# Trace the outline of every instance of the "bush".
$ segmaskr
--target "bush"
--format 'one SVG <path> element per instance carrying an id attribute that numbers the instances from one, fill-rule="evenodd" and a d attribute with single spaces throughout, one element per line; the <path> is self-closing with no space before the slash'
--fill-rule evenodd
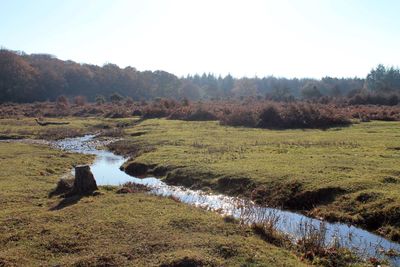
<path id="1" fill-rule="evenodd" d="M 258 127 L 265 128 L 279 128 L 283 129 L 290 128 L 326 128 L 336 126 L 343 126 L 348 125 L 351 123 L 349 119 L 339 113 L 332 110 L 327 106 L 319 106 L 315 104 L 309 104 L 299 103 L 295 104 L 294 103 L 287 105 L 278 107 L 270 105 L 263 109 L 259 116 Z"/>
<path id="2" fill-rule="evenodd" d="M 111 102 L 116 103 L 120 102 L 123 98 L 119 93 L 115 92 L 116 93 L 111 94 L 109 98 Z"/>
<path id="3" fill-rule="evenodd" d="M 259 116 L 259 120 L 257 126 L 263 128 L 282 128 L 283 126 L 283 121 L 280 114 L 279 113 L 278 109 L 274 106 L 270 105 L 268 106 L 262 110 Z"/>
<path id="4" fill-rule="evenodd" d="M 200 108 L 198 108 L 193 112 L 188 115 L 185 119 L 185 120 L 194 121 L 208 121 L 217 120 L 217 117 L 212 113 L 204 109 Z"/>
<path id="5" fill-rule="evenodd" d="M 134 100 L 130 97 L 129 96 L 125 98 L 125 105 L 129 107 L 130 106 L 134 104 Z"/>
<path id="6" fill-rule="evenodd" d="M 68 98 L 66 96 L 63 95 L 59 96 L 56 100 L 56 104 L 57 108 L 61 109 L 65 109 L 68 108 L 69 104 Z"/>
<path id="7" fill-rule="evenodd" d="M 349 98 L 349 104 L 352 105 L 366 105 L 370 104 L 375 105 L 383 105 L 394 106 L 399 104 L 400 100 L 399 95 L 392 93 L 394 94 L 377 94 L 361 92 Z"/>
<path id="8" fill-rule="evenodd" d="M 97 105 L 101 105 L 105 103 L 106 102 L 106 98 L 102 95 L 97 95 L 95 99 L 95 101 Z"/>
<path id="9" fill-rule="evenodd" d="M 86 98 L 83 96 L 75 96 L 74 99 L 74 104 L 78 106 L 84 106 L 86 103 Z"/>
<path id="10" fill-rule="evenodd" d="M 234 110 L 233 112 L 225 113 L 225 114 L 220 120 L 221 124 L 226 125 L 234 126 L 255 127 L 257 126 L 257 117 L 255 113 L 251 111 L 240 109 L 238 110 Z"/>
<path id="11" fill-rule="evenodd" d="M 167 117 L 168 113 L 166 108 L 162 106 L 152 104 L 154 105 L 148 106 L 147 105 L 144 109 L 143 107 L 142 114 L 143 118 L 158 118 Z"/>
<path id="12" fill-rule="evenodd" d="M 361 106 L 350 106 L 347 111 L 352 118 L 360 119 L 362 121 L 378 120 L 389 121 L 396 121 L 400 120 L 400 107 L 398 106 L 383 106 L 367 105 L 369 106 L 363 105 L 359 105 Z"/>

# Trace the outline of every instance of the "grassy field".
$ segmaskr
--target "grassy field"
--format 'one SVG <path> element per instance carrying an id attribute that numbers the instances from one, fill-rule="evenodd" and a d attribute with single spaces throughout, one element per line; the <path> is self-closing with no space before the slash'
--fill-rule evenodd
<path id="1" fill-rule="evenodd" d="M 89 133 L 96 133 L 102 131 L 106 133 L 110 133 L 116 129 L 121 129 L 133 125 L 139 118 L 132 118 L 128 119 L 126 118 L 112 119 L 96 117 L 84 118 L 75 117 L 55 118 L 47 118 L 43 121 L 58 122 L 69 122 L 65 125 L 55 125 L 41 126 L 35 122 L 34 118 L 30 118 L 20 117 L 22 118 L 4 119 L 0 119 L 0 140 L 5 139 L 32 138 L 39 139 L 57 139 L 82 135 Z"/>
<path id="2" fill-rule="evenodd" d="M 356 124 L 349 127 L 324 130 L 268 130 L 222 126 L 217 122 L 194 122 L 157 119 L 148 119 L 137 124 L 138 118 L 113 119 L 68 117 L 63 119 L 47 119 L 53 121 L 69 121 L 70 125 L 41 127 L 29 118 L 0 120 L 0 134 L 3 139 L 24 137 L 54 139 L 88 133 L 100 132 L 114 136 L 115 130 L 124 140 L 115 143 L 110 147 L 115 151 L 134 156 L 124 167 L 140 163 L 148 165 L 148 175 L 158 174 L 169 183 L 246 196 L 258 201 L 328 219 L 346 221 L 361 225 L 398 241 L 400 237 L 400 128 L 399 122 L 372 122 Z M 34 145 L 14 143 L 0 143 L 0 200 L 3 208 L 0 212 L 0 244 L 4 249 L 0 251 L 0 265 L 64 265 L 87 266 L 107 264 L 114 265 L 157 265 L 184 261 L 186 256 L 198 262 L 214 265 L 239 266 L 298 266 L 302 264 L 292 253 L 267 243 L 250 230 L 233 223 L 226 223 L 220 216 L 178 203 L 173 200 L 141 194 L 116 195 L 115 189 L 102 188 L 100 196 L 83 198 L 75 204 L 59 210 L 50 211 L 61 199 L 46 197 L 59 178 L 75 164 L 90 161 L 91 157 L 61 152 Z"/>
<path id="3" fill-rule="evenodd" d="M 112 148 L 122 153 L 137 152 L 142 149 L 148 153 L 140 153 L 132 161 L 169 170 L 165 178 L 169 183 L 180 184 L 194 187 L 250 196 L 260 202 L 265 202 L 286 208 L 304 211 L 310 215 L 355 223 L 374 230 L 395 240 L 400 240 L 400 122 L 372 122 L 357 124 L 343 128 L 332 128 L 328 130 L 266 130 L 246 128 L 225 127 L 216 122 L 191 122 L 157 119 L 143 121 L 138 126 L 125 130 L 128 141 L 122 141 Z"/>
<path id="4" fill-rule="evenodd" d="M 221 216 L 177 202 L 171 199 L 152 196 L 143 193 L 120 195 L 112 188 L 101 188 L 100 195 L 82 198 L 76 203 L 58 210 L 50 210 L 60 202 L 60 198 L 48 198 L 48 194 L 62 175 L 70 170 L 73 165 L 90 161 L 92 157 L 56 151 L 43 146 L 14 143 L 0 143 L 0 266 L 159 266 L 164 263 L 170 266 L 179 266 L 174 264 L 192 261 L 210 266 L 299 266 L 306 265 L 291 253 L 267 243 L 253 233 L 250 229 L 231 222 L 225 222 Z"/>

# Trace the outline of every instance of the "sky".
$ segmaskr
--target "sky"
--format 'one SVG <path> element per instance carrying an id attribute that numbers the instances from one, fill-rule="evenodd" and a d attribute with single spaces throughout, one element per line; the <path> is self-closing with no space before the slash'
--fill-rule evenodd
<path id="1" fill-rule="evenodd" d="M 99 65 L 114 63 L 121 67 L 132 66 L 139 70 L 164 70 L 180 76 L 204 72 L 219 75 L 231 74 L 236 77 L 260 77 L 272 75 L 279 77 L 319 78 L 327 76 L 336 77 L 365 77 L 372 68 L 379 64 L 397 67 L 400 63 L 400 1 L 396 0 L 211 0 L 20 0 L 0 0 L 0 47 L 30 53 L 43 53 L 55 55 L 59 59 Z"/>

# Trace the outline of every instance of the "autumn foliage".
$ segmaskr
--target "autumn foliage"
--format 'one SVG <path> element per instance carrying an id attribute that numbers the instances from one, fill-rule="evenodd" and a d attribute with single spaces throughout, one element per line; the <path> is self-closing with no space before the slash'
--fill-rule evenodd
<path id="1" fill-rule="evenodd" d="M 354 105 L 345 105 L 325 104 L 299 101 L 288 103 L 258 100 L 252 98 L 243 100 L 192 102 L 164 99 L 148 102 L 138 102 L 128 101 L 124 103 L 113 103 L 107 102 L 102 104 L 77 101 L 70 102 L 64 97 L 59 97 L 56 102 L 47 102 L 28 104 L 0 104 L 0 118 L 20 117 L 24 116 L 31 117 L 57 117 L 70 116 L 89 117 L 96 116 L 112 118 L 118 118 L 139 116 L 144 119 L 159 118 L 194 121 L 202 121 L 213 120 L 225 125 L 241 127 L 251 127 L 277 129 L 302 128 L 325 128 L 348 125 L 353 121 L 383 120 L 388 121 L 400 121 L 400 106 Z"/>

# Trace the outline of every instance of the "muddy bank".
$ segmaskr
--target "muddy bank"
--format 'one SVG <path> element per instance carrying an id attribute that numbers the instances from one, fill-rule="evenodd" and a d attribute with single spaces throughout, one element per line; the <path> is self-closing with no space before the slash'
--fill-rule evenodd
<path id="1" fill-rule="evenodd" d="M 308 211 L 320 205 L 332 203 L 338 196 L 345 194 L 347 191 L 339 187 L 332 187 L 320 188 L 313 190 L 307 190 L 302 183 L 296 181 L 282 184 L 283 183 L 259 184 L 250 178 L 219 175 L 211 172 L 204 172 L 181 166 L 168 166 L 153 164 L 148 164 L 136 160 L 127 162 L 120 168 L 131 176 L 148 177 L 153 176 L 158 177 L 170 185 L 175 185 L 184 186 L 193 189 L 210 189 L 217 192 L 235 196 L 247 197 L 256 203 L 262 205 L 266 205 L 298 211 Z"/>
<path id="2" fill-rule="evenodd" d="M 140 177 L 158 177 L 168 184 L 176 186 L 182 186 L 196 190 L 211 191 L 237 197 L 244 197 L 253 201 L 258 204 L 298 212 L 314 218 L 322 218 L 330 222 L 339 222 L 353 224 L 383 236 L 397 242 L 400 242 L 400 206 L 391 206 L 390 208 L 370 209 L 362 207 L 363 201 L 366 203 L 371 196 L 364 194 L 356 194 L 344 188 L 330 186 L 311 190 L 306 188 L 301 182 L 297 181 L 282 183 L 258 184 L 252 179 L 245 177 L 237 177 L 225 176 L 209 172 L 203 172 L 182 166 L 175 166 L 155 164 L 147 164 L 136 160 L 124 162 L 124 165 L 120 168 L 131 176 Z M 352 207 L 356 216 L 347 216 L 339 213 L 331 212 L 325 212 L 332 207 L 342 210 L 348 209 L 349 198 L 353 198 L 356 203 L 350 202 L 361 210 L 359 211 Z"/>
<path id="3" fill-rule="evenodd" d="M 362 229 L 350 225 L 338 223 L 330 223 L 317 219 L 313 219 L 295 212 L 286 211 L 266 205 L 259 205 L 247 200 L 259 185 L 255 185 L 250 178 L 221 176 L 210 172 L 194 172 L 189 168 L 182 166 L 165 166 L 132 161 L 128 161 L 124 157 L 96 147 L 96 139 L 91 135 L 78 138 L 67 139 L 57 142 L 63 144 L 59 147 L 68 151 L 95 155 L 96 159 L 90 167 L 99 185 L 121 185 L 127 182 L 135 183 L 135 188 L 126 188 L 119 193 L 126 193 L 137 190 L 137 185 L 142 185 L 149 189 L 149 193 L 159 196 L 170 197 L 184 203 L 210 210 L 239 219 L 246 224 L 259 223 L 272 214 L 278 218 L 276 226 L 277 231 L 284 233 L 295 243 L 297 239 L 301 237 L 301 226 L 306 224 L 316 230 L 323 226 L 324 245 L 333 242 L 339 242 L 341 246 L 349 249 L 362 257 L 386 257 L 385 251 L 400 251 L 399 245 Z M 120 170 L 121 166 L 133 173 L 140 173 L 144 178 L 129 175 Z M 301 190 L 301 186 L 294 184 L 287 192 L 302 192 L 307 190 Z M 145 178 L 145 176 L 155 176 L 154 173 L 163 174 L 162 180 L 154 177 Z M 182 180 L 188 187 L 170 185 L 173 183 L 182 184 Z M 227 194 L 216 194 L 208 191 L 223 191 Z M 390 262 L 400 263 L 396 255 Z M 228 195 L 234 195 L 247 196 L 244 198 L 232 197 Z M 203 190 L 193 190 L 187 187 L 195 188 L 203 188 Z M 305 193 L 306 196 L 315 196 L 315 194 Z M 325 190 L 318 194 L 326 194 Z M 168 180 L 169 184 L 163 182 Z"/>

